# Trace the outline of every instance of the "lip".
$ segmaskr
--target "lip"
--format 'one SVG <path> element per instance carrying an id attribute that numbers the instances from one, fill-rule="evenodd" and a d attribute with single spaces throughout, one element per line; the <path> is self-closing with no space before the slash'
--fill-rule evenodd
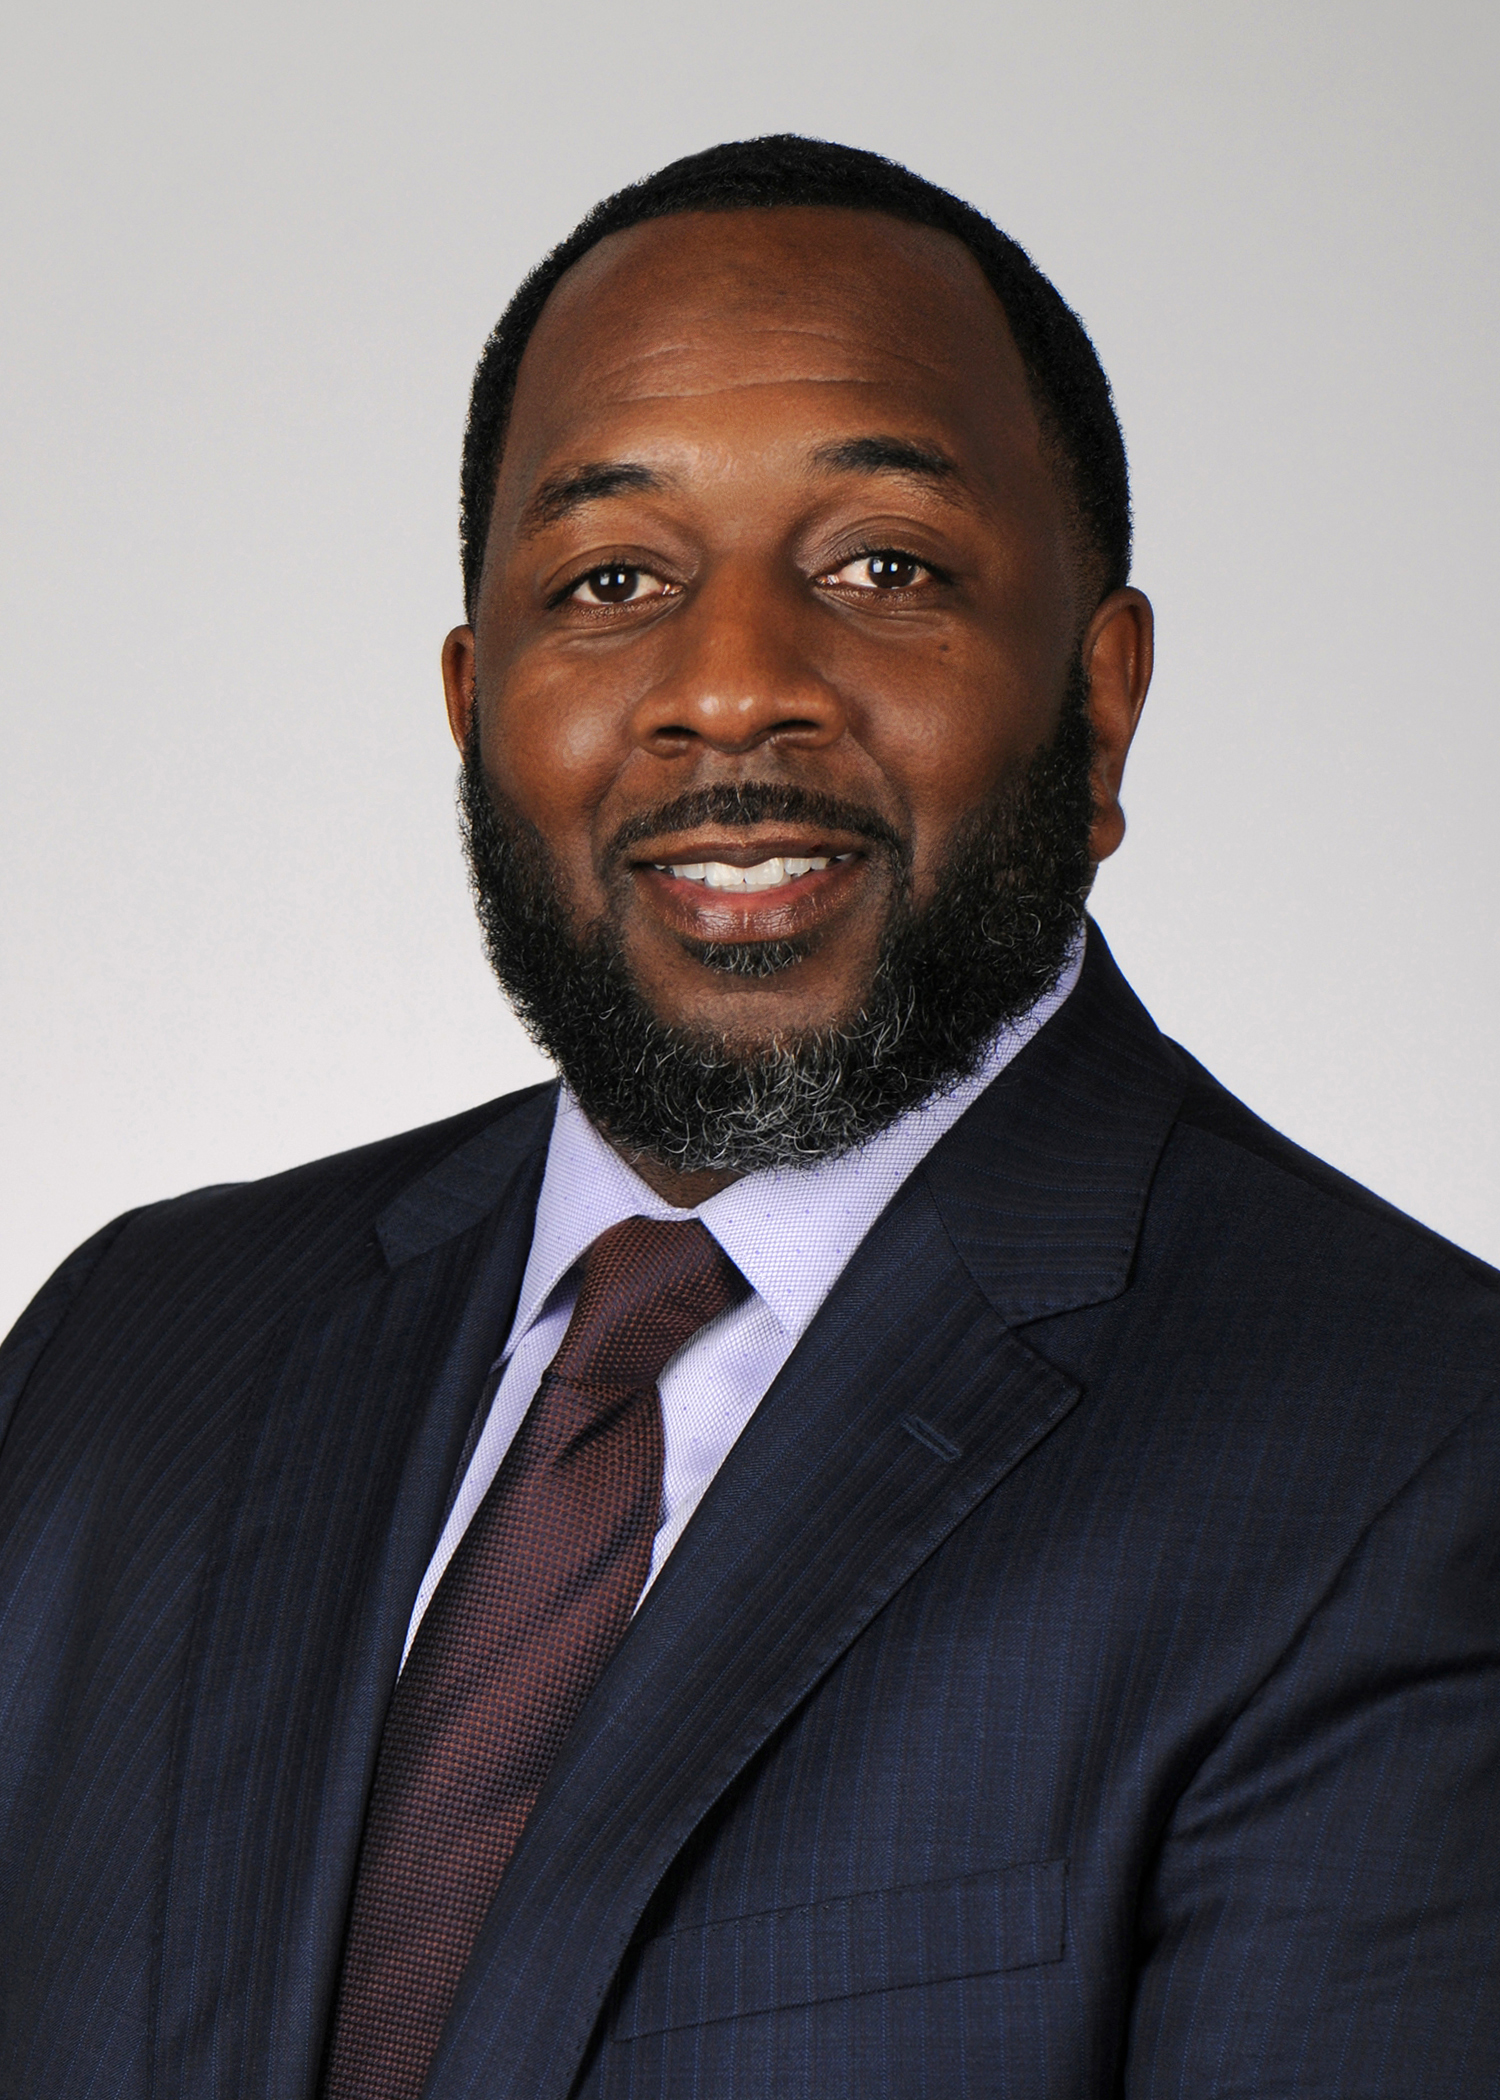
<path id="1" fill-rule="evenodd" d="M 655 917 L 678 935 L 701 942 L 744 942 L 797 939 L 818 930 L 868 884 L 872 871 L 867 844 L 848 834 L 782 826 L 728 834 L 703 831 L 664 835 L 632 850 L 630 867 L 638 895 Z M 828 858 L 828 867 L 798 875 L 769 890 L 735 892 L 709 889 L 699 881 L 672 875 L 662 863 L 689 865 L 713 861 L 745 869 L 771 858 Z"/>

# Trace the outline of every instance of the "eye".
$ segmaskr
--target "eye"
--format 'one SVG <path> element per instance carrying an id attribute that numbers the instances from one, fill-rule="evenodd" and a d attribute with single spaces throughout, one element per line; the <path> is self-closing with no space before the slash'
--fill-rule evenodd
<path id="1" fill-rule="evenodd" d="M 821 578 L 820 582 L 866 591 L 887 592 L 911 589 L 935 574 L 925 563 L 899 549 L 880 549 L 863 553 Z"/>
<path id="2" fill-rule="evenodd" d="M 644 569 L 620 563 L 609 563 L 589 571 L 574 584 L 568 593 L 570 599 L 583 605 L 604 606 L 619 606 L 665 595 L 670 588 L 661 578 Z"/>

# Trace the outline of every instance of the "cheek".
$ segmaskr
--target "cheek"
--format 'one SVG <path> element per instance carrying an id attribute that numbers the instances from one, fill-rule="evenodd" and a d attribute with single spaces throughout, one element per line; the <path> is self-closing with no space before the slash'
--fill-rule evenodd
<path id="1" fill-rule="evenodd" d="M 566 855 L 575 837 L 587 837 L 592 816 L 618 770 L 622 755 L 621 725 L 617 708 L 591 703 L 585 680 L 563 675 L 538 675 L 534 667 L 514 666 L 486 706 L 481 719 L 481 738 L 486 767 L 499 787 L 542 832 L 557 853 Z"/>
<path id="2" fill-rule="evenodd" d="M 912 833 L 915 878 L 920 891 L 939 866 L 955 824 L 989 799 L 1050 732 L 1055 705 L 1044 684 L 1023 672 L 1005 654 L 983 646 L 966 648 L 957 640 L 902 678 L 888 678 L 864 711 L 864 735 L 870 755 L 901 801 Z"/>

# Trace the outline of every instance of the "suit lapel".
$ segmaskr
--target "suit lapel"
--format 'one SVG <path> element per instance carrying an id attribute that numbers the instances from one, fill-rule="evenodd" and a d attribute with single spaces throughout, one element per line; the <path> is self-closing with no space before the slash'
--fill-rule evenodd
<path id="1" fill-rule="evenodd" d="M 714 1800 L 946 1533 L 1074 1402 L 1074 1389 L 1008 1336 L 949 1248 L 930 1197 L 915 1187 L 880 1225 L 737 1444 L 570 1737 L 480 1937 L 428 2089 L 431 2100 L 538 2100 L 567 2092 L 610 1981 L 653 1887 Z"/>
<path id="2" fill-rule="evenodd" d="M 364 1281 L 293 1310 L 270 1336 L 240 1410 L 241 1444 L 226 1470 L 238 1498 L 225 1507 L 219 1563 L 206 1580 L 188 1686 L 161 1962 L 156 2064 L 159 2090 L 230 2097 L 253 2093 L 305 2100 L 317 2077 L 316 2053 L 334 1981 L 370 1774 L 409 1612 L 488 1364 L 505 1336 L 524 1269 L 552 1102 L 551 1090 L 492 1125 L 386 1212 L 379 1231 L 383 1252 Z"/>
<path id="3" fill-rule="evenodd" d="M 1113 1298 L 1126 1288 L 1156 1166 L 1186 1089 L 1180 1060 L 1122 977 L 1098 929 L 1090 922 L 1086 959 L 1079 983 L 1059 1012 L 1000 1075 L 929 1157 L 924 1170 L 955 1250 L 1005 1324 L 1019 1326 Z"/>
<path id="4" fill-rule="evenodd" d="M 1167 1054 L 1094 932 L 1083 980 L 1065 1008 L 948 1136 L 871 1233 L 724 1465 L 568 1741 L 482 1931 L 428 2085 L 430 2100 L 561 2100 L 570 2088 L 611 1980 L 654 1887 L 714 1801 L 940 1542 L 1076 1403 L 1077 1390 L 1017 1339 L 1014 1324 L 1112 1296 L 1125 1286 L 1150 1177 L 1183 1090 Z"/>

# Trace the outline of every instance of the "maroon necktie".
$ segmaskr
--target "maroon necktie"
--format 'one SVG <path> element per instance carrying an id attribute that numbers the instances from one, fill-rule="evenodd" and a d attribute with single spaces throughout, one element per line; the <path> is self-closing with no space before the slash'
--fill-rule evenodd
<path id="1" fill-rule="evenodd" d="M 663 1436 L 656 1380 L 673 1354 L 746 1291 L 744 1281 L 701 1224 L 631 1217 L 592 1242 L 570 1326 L 503 1461 L 434 1592 L 396 1686 L 385 1723 L 358 1868 L 325 2086 L 326 2100 L 417 2100 L 470 1949 L 557 1751 L 629 1622 L 649 1573 L 662 1491 Z"/>

